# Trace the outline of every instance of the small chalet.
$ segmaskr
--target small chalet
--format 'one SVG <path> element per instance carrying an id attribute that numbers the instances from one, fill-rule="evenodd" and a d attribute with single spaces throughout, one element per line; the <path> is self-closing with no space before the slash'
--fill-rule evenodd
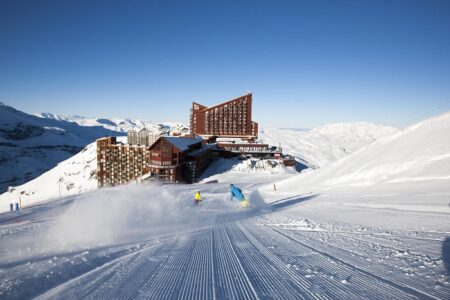
<path id="1" fill-rule="evenodd" d="M 157 139 L 149 148 L 149 156 L 147 160 L 147 166 L 151 176 L 165 182 L 186 182 L 191 183 L 203 173 L 211 161 L 210 149 L 204 140 L 199 137 L 182 137 L 164 136 Z"/>

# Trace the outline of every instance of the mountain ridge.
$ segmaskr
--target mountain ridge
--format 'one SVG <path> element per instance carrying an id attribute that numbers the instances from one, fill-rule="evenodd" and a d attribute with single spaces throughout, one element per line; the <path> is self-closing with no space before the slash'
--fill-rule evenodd
<path id="1" fill-rule="evenodd" d="M 384 137 L 346 157 L 345 157 L 314 173 L 309 176 L 300 175 L 279 183 L 285 188 L 295 193 L 334 193 L 338 190 L 356 189 L 360 194 L 362 190 L 366 193 L 376 190 L 397 190 L 405 194 L 424 191 L 431 185 L 435 192 L 450 192 L 450 142 L 448 138 L 450 131 L 450 111 L 443 114 L 424 120 L 408 127 L 392 135 Z"/>

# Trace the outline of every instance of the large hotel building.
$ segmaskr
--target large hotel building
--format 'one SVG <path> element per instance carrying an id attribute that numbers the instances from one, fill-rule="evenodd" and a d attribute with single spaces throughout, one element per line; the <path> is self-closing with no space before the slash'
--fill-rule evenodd
<path id="1" fill-rule="evenodd" d="M 209 107 L 193 102 L 191 116 L 191 134 L 187 136 L 167 136 L 167 133 L 154 133 L 144 128 L 138 131 L 132 129 L 128 133 L 128 139 L 127 143 L 118 142 L 115 137 L 107 137 L 97 140 L 97 177 L 99 186 L 112 186 L 146 178 L 152 178 L 166 182 L 194 182 L 204 171 L 208 167 L 212 160 L 218 157 L 229 157 L 243 154 L 262 157 L 280 158 L 281 150 L 269 148 L 267 144 L 256 143 L 258 125 L 251 120 L 252 112 L 252 93 L 214 106 Z"/>
<path id="2" fill-rule="evenodd" d="M 258 132 L 258 124 L 252 121 L 252 93 L 237 98 L 214 106 L 208 107 L 195 102 L 192 105 L 190 123 L 191 133 L 206 138 L 217 136 L 226 138 L 230 137 L 243 139 L 253 141 L 257 138 Z"/>

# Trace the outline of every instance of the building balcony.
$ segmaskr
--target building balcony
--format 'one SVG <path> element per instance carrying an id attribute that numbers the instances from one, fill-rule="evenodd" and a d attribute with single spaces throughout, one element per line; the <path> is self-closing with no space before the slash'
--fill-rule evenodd
<path id="1" fill-rule="evenodd" d="M 158 164 L 148 163 L 146 166 L 150 168 L 167 169 L 175 168 L 181 165 L 179 164 L 168 165 L 164 165 Z"/>

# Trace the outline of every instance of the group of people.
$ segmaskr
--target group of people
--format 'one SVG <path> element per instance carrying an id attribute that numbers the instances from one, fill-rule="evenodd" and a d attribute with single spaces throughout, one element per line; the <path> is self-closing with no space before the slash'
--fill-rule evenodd
<path id="1" fill-rule="evenodd" d="M 231 200 L 235 199 L 235 200 L 239 201 L 242 207 L 248 207 L 249 204 L 247 200 L 246 200 L 242 191 L 240 188 L 232 184 L 230 184 L 230 186 Z M 197 191 L 194 197 L 194 201 L 195 205 L 199 205 L 200 204 L 202 200 L 202 195 L 201 197 L 200 191 Z"/>

